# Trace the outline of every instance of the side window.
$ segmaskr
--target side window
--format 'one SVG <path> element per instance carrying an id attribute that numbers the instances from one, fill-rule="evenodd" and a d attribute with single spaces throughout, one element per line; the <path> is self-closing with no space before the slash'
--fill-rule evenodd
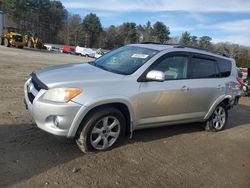
<path id="1" fill-rule="evenodd" d="M 232 65 L 230 61 L 222 59 L 218 59 L 218 65 L 221 77 L 229 77 L 231 73 L 231 71 Z"/>
<path id="2" fill-rule="evenodd" d="M 152 68 L 153 70 L 157 70 L 162 71 L 165 75 L 165 79 L 167 80 L 186 79 L 187 77 L 187 69 L 189 58 L 188 56 L 174 55 L 173 56 L 169 56 L 161 60 L 157 65 Z"/>
<path id="3" fill-rule="evenodd" d="M 193 57 L 191 61 L 192 63 L 191 74 L 191 78 L 195 79 L 202 78 L 213 78 L 217 77 L 216 68 L 216 61 L 214 61 L 209 59 L 197 57 Z"/>

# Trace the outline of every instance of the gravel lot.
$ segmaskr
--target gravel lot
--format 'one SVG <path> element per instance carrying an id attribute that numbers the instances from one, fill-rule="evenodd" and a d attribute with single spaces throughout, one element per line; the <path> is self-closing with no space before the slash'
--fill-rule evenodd
<path id="1" fill-rule="evenodd" d="M 0 187 L 117 187 L 215 187 L 250 188 L 250 98 L 242 98 L 239 105 L 229 112 L 229 119 L 228 126 L 224 131 L 217 133 L 211 133 L 203 131 L 198 124 L 177 125 L 135 132 L 133 139 L 126 138 L 120 146 L 110 151 L 106 152 L 85 155 L 80 152 L 74 142 L 62 139 L 46 133 L 37 128 L 23 105 L 23 84 L 33 70 L 57 64 L 83 62 L 89 59 L 70 55 L 58 54 L 25 49 L 7 48 L 0 46 L 0 95 L 1 99 L 0 108 Z"/>

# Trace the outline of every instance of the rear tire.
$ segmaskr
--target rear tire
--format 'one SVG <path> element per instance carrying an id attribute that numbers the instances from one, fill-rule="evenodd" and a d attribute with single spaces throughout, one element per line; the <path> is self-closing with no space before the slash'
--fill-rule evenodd
<path id="1" fill-rule="evenodd" d="M 86 153 L 94 151 L 103 151 L 108 150 L 112 148 L 124 137 L 125 133 L 125 117 L 120 111 L 115 108 L 110 107 L 108 108 L 103 108 L 93 112 L 87 118 L 80 126 L 77 132 L 76 137 L 76 142 L 79 148 L 82 152 Z"/>
<path id="2" fill-rule="evenodd" d="M 8 39 L 6 37 L 4 40 L 4 44 L 6 47 L 10 47 L 10 43 Z"/>
<path id="3" fill-rule="evenodd" d="M 210 118 L 206 121 L 205 126 L 205 130 L 208 131 L 216 132 L 221 131 L 224 129 L 227 123 L 228 117 L 228 111 L 226 106 L 225 103 L 220 103 L 216 108 Z"/>
<path id="4" fill-rule="evenodd" d="M 4 45 L 4 38 L 2 37 L 0 37 L 0 45 Z"/>

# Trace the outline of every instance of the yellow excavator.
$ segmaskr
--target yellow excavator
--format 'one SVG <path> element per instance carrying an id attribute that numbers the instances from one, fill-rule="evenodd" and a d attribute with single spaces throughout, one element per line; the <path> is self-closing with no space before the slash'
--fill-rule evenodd
<path id="1" fill-rule="evenodd" d="M 7 47 L 11 47 L 11 46 L 15 47 L 22 48 L 24 47 L 25 43 L 23 39 L 23 35 L 21 34 L 19 29 L 11 27 L 7 27 L 4 32 L 4 35 L 2 36 L 0 41 L 1 45 L 5 45 Z"/>
<path id="2" fill-rule="evenodd" d="M 26 46 L 30 48 L 41 48 L 42 44 L 41 40 L 40 39 L 36 33 L 32 32 L 28 32 L 24 37 L 25 45 Z"/>

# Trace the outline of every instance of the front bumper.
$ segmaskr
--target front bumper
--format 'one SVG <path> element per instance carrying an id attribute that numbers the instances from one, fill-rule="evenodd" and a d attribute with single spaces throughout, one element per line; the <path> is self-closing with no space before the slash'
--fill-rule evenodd
<path id="1" fill-rule="evenodd" d="M 42 88 L 39 92 L 37 91 L 33 91 L 36 89 L 32 89 L 28 91 L 28 87 L 26 87 L 30 84 L 31 80 L 29 80 L 25 83 L 24 90 L 24 102 L 26 107 L 32 116 L 35 122 L 39 128 L 45 131 L 55 135 L 62 136 L 71 137 L 73 136 L 69 134 L 70 129 L 72 129 L 72 126 L 75 126 L 73 122 L 75 122 L 76 115 L 77 115 L 82 106 L 79 104 L 73 102 L 63 103 L 50 102 L 50 101 L 43 100 L 41 96 L 47 91 L 43 89 Z M 29 95 L 32 95 L 30 94 L 34 94 L 34 98 L 30 99 Z"/>

